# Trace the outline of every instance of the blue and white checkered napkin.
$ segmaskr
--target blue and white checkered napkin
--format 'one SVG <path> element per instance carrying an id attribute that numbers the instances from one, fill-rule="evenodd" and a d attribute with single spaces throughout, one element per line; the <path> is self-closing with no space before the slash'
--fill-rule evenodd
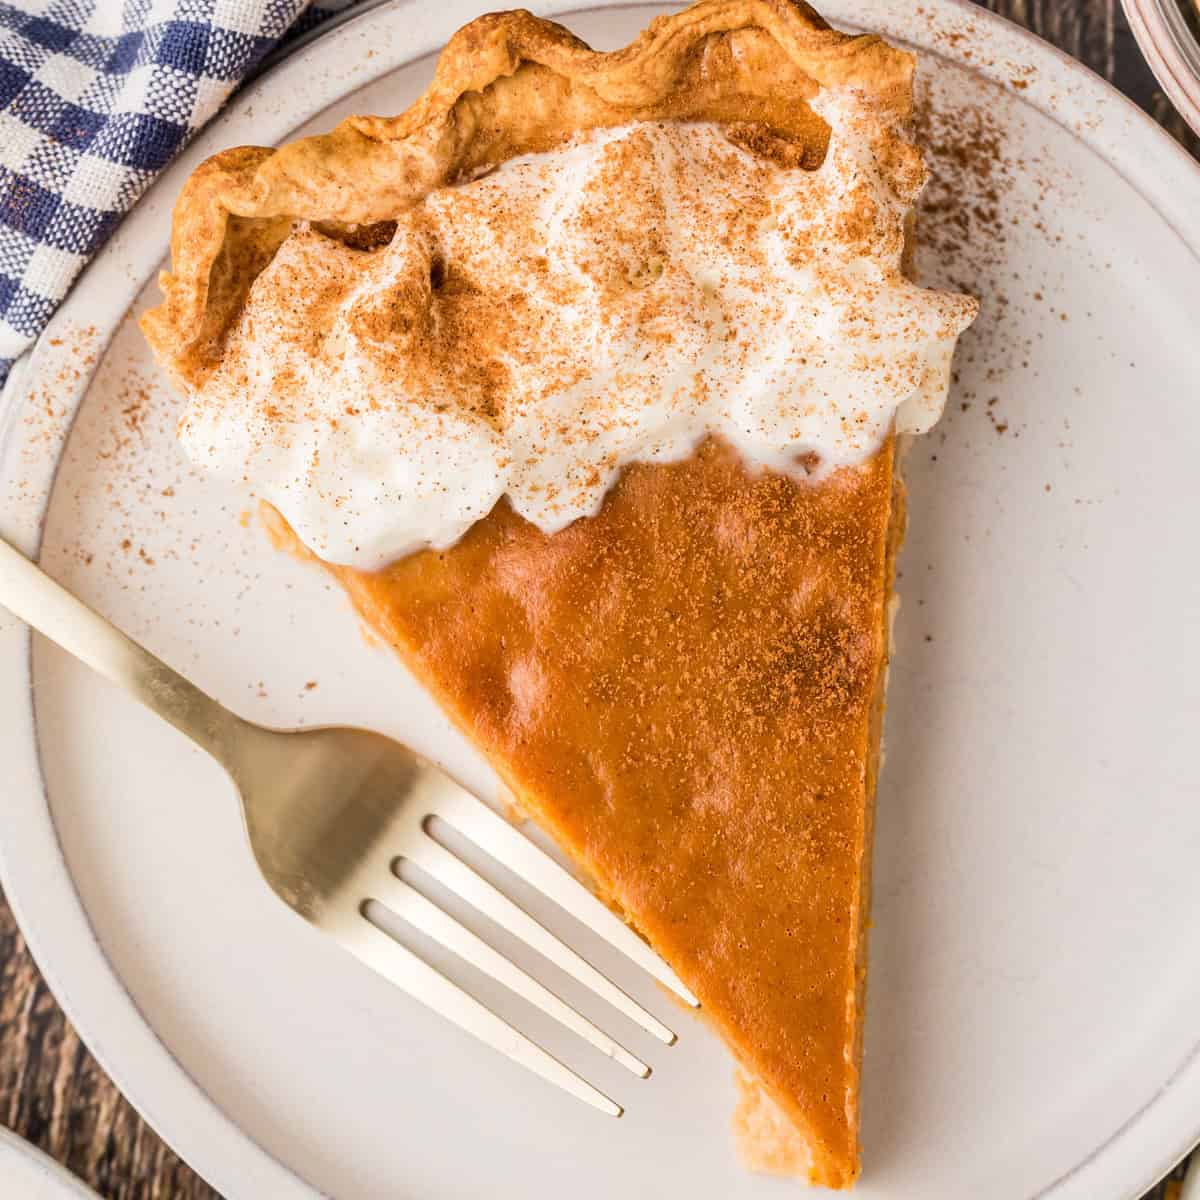
<path id="1" fill-rule="evenodd" d="M 35 0 L 0 1 L 0 387 L 16 359 L 40 332 L 80 271 L 153 178 L 216 111 L 239 82 L 290 29 L 308 28 L 345 3 L 327 1 L 306 11 L 305 0 Z"/>

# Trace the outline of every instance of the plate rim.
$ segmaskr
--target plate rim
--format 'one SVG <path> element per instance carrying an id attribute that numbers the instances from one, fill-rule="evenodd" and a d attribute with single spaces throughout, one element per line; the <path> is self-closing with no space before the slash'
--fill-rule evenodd
<path id="1" fill-rule="evenodd" d="M 0 1155 L 9 1154 L 25 1161 L 31 1169 L 40 1173 L 43 1179 L 49 1181 L 60 1190 L 61 1200 L 99 1200 L 98 1194 L 67 1168 L 30 1141 L 5 1126 L 0 1126 Z"/>
<path id="2" fill-rule="evenodd" d="M 9 718 L 7 742 L 13 746 L 17 803 L 0 805 L 0 880 L 26 942 L 50 988 L 91 1052 L 148 1124 L 201 1175 L 225 1195 L 309 1198 L 320 1194 L 259 1145 L 204 1092 L 142 1016 L 95 936 L 59 844 L 44 785 L 32 698 L 32 636 L 9 617 L 0 616 L 0 661 L 14 669 L 0 672 L 0 712 Z M 32 351 L 15 369 L 0 399 L 0 454 L 22 397 L 42 380 L 52 380 L 61 360 L 50 341 L 94 325 L 93 313 L 103 313 L 106 324 L 96 345 L 96 362 L 163 254 L 173 198 L 186 175 L 206 156 L 239 136 L 275 142 L 346 94 L 435 52 L 455 28 L 489 7 L 478 0 L 447 0 L 429 9 L 413 0 L 380 0 L 309 41 L 247 86 L 157 180 L 82 275 Z M 1200 261 L 1200 221 L 1188 215 L 1200 212 L 1200 166 L 1133 102 L 1079 62 L 1015 24 L 966 0 L 930 0 L 919 15 L 895 0 L 827 0 L 822 9 L 833 22 L 891 27 L 920 21 L 930 37 L 905 41 L 1005 87 L 1025 63 L 1037 64 L 1018 97 L 1055 121 L 1113 168 L 1142 196 Z M 1197 1045 L 1155 1096 L 1098 1145 L 1089 1156 L 1038 1193 L 1038 1200 L 1092 1200 L 1107 1179 L 1131 1200 L 1200 1142 L 1200 1111 L 1200 1049 Z M 85 371 L 63 399 L 67 414 L 50 459 L 27 471 L 34 485 L 24 503 L 3 517 L 2 534 L 29 553 L 36 553 L 59 459 L 92 373 Z M 528 6 L 539 15 L 567 18 L 604 9 L 662 9 L 663 4 L 614 0 L 540 0 Z M 264 94 L 304 71 L 305 86 L 294 91 L 305 103 L 265 117 L 254 111 Z M 1133 1136 L 1157 1113 L 1161 1146 L 1147 1174 Z M 992 53 L 987 62 L 974 61 L 956 40 L 939 36 L 981 33 Z M 403 14 L 405 29 L 394 43 L 378 37 Z M 347 74 L 318 68 L 339 62 L 357 64 Z M 17 853 L 32 844 L 37 854 Z"/>

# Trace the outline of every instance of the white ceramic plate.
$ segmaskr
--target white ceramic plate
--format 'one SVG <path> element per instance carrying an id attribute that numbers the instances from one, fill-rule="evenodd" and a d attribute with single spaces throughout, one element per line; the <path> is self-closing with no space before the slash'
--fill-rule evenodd
<path id="1" fill-rule="evenodd" d="M 1118 1200 L 1136 1195 L 1184 1153 L 1200 1132 L 1199 820 L 1192 750 L 1200 707 L 1200 565 L 1194 552 L 1195 465 L 1200 444 L 1195 313 L 1200 310 L 1200 171 L 1117 93 L 1044 45 L 966 4 L 834 0 L 826 12 L 927 49 L 925 86 L 943 115 L 930 136 L 942 166 L 973 143 L 997 156 L 952 184 L 977 219 L 963 240 L 935 221 L 925 272 L 974 281 L 986 303 L 963 347 L 959 391 L 943 426 L 913 454 L 911 514 L 879 819 L 865 1114 L 864 1198 Z M 59 653 L 6 619 L 0 625 L 0 743 L 6 786 L 0 817 L 4 884 L 41 967 L 90 1046 L 154 1127 L 229 1197 L 395 1197 L 685 1195 L 750 1200 L 790 1194 L 789 1185 L 741 1173 L 725 1130 L 733 1096 L 725 1054 L 681 1013 L 681 1043 L 668 1051 L 621 1029 L 657 1070 L 641 1084 L 496 996 L 496 1003 L 628 1105 L 623 1121 L 603 1120 L 455 1032 L 357 965 L 274 902 L 254 874 L 222 773 L 175 734 Z M 241 503 L 188 471 L 171 442 L 175 408 L 126 315 L 154 297 L 147 281 L 166 244 L 170 205 L 186 172 L 207 152 L 243 141 L 273 142 L 355 111 L 396 111 L 419 93 L 433 65 L 426 55 L 478 9 L 476 0 L 379 8 L 312 44 L 246 91 L 147 197 L 83 279 L 9 392 L 2 532 L 41 554 L 50 571 L 243 714 L 270 723 L 346 721 L 401 735 L 491 795 L 493 778 L 393 660 L 364 641 L 345 603 L 319 575 L 269 550 Z M 629 39 L 656 10 L 603 6 L 566 18 L 589 41 L 608 48 Z M 674 1011 L 653 989 L 617 965 L 616 973 L 665 1017 Z"/>
<path id="2" fill-rule="evenodd" d="M 5 1194 L 25 1200 L 98 1200 L 95 1193 L 69 1172 L 27 1141 L 8 1130 L 0 1127 L 0 1179 L 4 1183 Z"/>

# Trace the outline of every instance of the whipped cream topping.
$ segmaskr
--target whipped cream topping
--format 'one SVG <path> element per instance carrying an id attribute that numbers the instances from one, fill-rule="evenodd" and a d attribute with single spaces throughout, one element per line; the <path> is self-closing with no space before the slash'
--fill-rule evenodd
<path id="1" fill-rule="evenodd" d="M 399 217 L 389 245 L 358 250 L 299 224 L 255 282 L 216 368 L 190 396 L 179 432 L 185 451 L 198 466 L 244 484 L 280 510 L 306 545 L 325 560 L 371 570 L 421 547 L 447 548 L 506 495 L 516 511 L 548 534 L 595 513 L 623 466 L 683 458 L 710 434 L 730 441 L 750 464 L 808 479 L 867 459 L 890 431 L 923 432 L 941 415 L 955 339 L 976 313 L 973 299 L 916 287 L 901 271 L 905 219 L 921 179 L 911 149 L 881 123 L 865 94 L 848 89 L 821 93 L 813 105 L 831 129 L 828 153 L 818 170 L 795 169 L 739 146 L 715 123 L 645 122 L 579 135 L 555 150 L 513 159 L 479 179 L 435 191 Z"/>

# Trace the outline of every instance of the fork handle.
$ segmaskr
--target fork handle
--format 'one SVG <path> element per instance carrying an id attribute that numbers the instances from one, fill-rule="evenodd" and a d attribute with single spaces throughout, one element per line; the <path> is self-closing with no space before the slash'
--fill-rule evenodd
<path id="1" fill-rule="evenodd" d="M 125 690 L 229 767 L 232 747 L 237 743 L 236 734 L 249 726 L 82 602 L 0 538 L 0 605 Z"/>

